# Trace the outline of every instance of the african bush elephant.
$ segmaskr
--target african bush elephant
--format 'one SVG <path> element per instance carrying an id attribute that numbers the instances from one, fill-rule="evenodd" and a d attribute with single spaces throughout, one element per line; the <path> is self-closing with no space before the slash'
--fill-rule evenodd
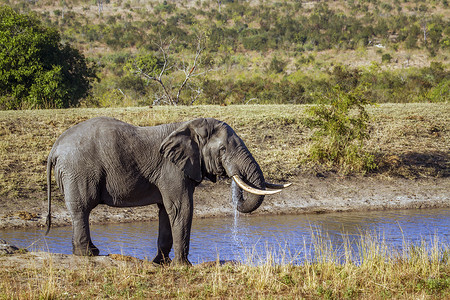
<path id="1" fill-rule="evenodd" d="M 249 213 L 259 207 L 265 195 L 275 193 L 281 190 L 266 190 L 266 188 L 282 188 L 282 185 L 268 185 L 259 166 L 243 142 L 229 125 L 223 122 L 209 118 L 203 118 L 181 123 L 175 123 L 149 127 L 137 127 L 112 118 L 98 117 L 80 123 L 68 129 L 56 141 L 49 155 L 47 166 L 48 206 L 47 226 L 49 231 L 51 224 L 51 173 L 53 167 L 56 180 L 72 218 L 73 231 L 72 242 L 74 255 L 98 255 L 99 251 L 91 241 L 89 226 L 89 214 L 97 205 L 102 204 L 118 207 L 125 207 L 157 204 L 159 208 L 158 252 L 153 262 L 159 264 L 170 262 L 169 254 L 173 245 L 175 254 L 174 263 L 190 264 L 188 259 L 190 235 L 193 212 L 193 195 L 195 187 L 206 177 L 215 183 L 217 177 L 233 177 L 237 184 L 235 193 L 239 196 L 237 208 L 240 212 Z"/>

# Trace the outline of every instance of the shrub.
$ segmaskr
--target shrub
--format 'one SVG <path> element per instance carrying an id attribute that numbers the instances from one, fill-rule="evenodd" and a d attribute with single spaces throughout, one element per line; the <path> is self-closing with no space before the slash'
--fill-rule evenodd
<path id="1" fill-rule="evenodd" d="M 349 68 L 342 65 L 336 65 L 330 73 L 332 77 L 332 81 L 341 88 L 346 91 L 351 90 L 358 86 L 360 82 L 361 76 L 361 72 L 359 69 L 353 68 Z"/>
<path id="2" fill-rule="evenodd" d="M 450 102 L 450 79 L 445 79 L 447 80 L 444 80 L 436 86 L 429 91 L 428 95 L 427 95 L 430 102 Z"/>
<path id="3" fill-rule="evenodd" d="M 382 63 L 390 63 L 392 59 L 392 56 L 388 53 L 386 53 L 382 55 Z"/>
<path id="4" fill-rule="evenodd" d="M 150 77 L 157 77 L 161 72 L 165 63 L 163 58 L 157 56 L 151 52 L 143 52 L 134 57 L 130 57 L 127 61 L 123 68 L 125 72 L 129 74 L 138 72 L 144 73 Z"/>
<path id="5" fill-rule="evenodd" d="M 202 86 L 204 102 L 206 104 L 224 104 L 227 96 L 227 94 L 223 86 L 224 86 L 223 82 L 216 80 L 206 79 L 205 81 L 204 79 Z"/>
<path id="6" fill-rule="evenodd" d="M 249 50 L 263 51 L 267 50 L 267 41 L 268 43 L 267 35 L 263 34 L 259 34 L 255 35 L 252 35 L 248 37 L 244 37 L 242 40 L 242 43 L 245 48 Z"/>
<path id="7" fill-rule="evenodd" d="M 278 73 L 282 73 L 287 65 L 287 61 L 283 60 L 284 59 L 279 58 L 275 55 L 272 59 L 269 65 L 268 70 L 271 72 Z"/>
<path id="8" fill-rule="evenodd" d="M 77 50 L 66 44 L 62 44 L 60 36 L 56 30 L 43 26 L 39 20 L 32 15 L 20 15 L 7 6 L 1 6 L 0 11 L 0 95 L 0 109 L 43 108 L 58 108 L 74 106 L 78 105 L 80 99 L 86 96 L 91 88 L 90 81 L 97 78 L 94 67 L 89 66 L 84 56 Z"/>
<path id="9" fill-rule="evenodd" d="M 368 137 L 368 125 L 369 117 L 364 106 L 370 103 L 365 94 L 368 85 L 361 85 L 352 91 L 344 92 L 338 84 L 331 92 L 319 98 L 320 104 L 310 107 L 307 111 L 310 117 L 305 122 L 307 126 L 314 130 L 312 147 L 308 156 L 309 160 L 318 162 L 323 164 L 328 168 L 335 169 L 341 173 L 346 174 L 358 171 L 366 172 L 376 168 L 374 160 L 374 156 L 367 153 L 363 150 L 363 143 Z"/>

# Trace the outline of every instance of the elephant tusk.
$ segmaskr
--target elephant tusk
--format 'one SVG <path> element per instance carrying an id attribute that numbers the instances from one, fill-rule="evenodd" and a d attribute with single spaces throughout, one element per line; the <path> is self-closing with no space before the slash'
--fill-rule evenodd
<path id="1" fill-rule="evenodd" d="M 280 189 L 276 190 L 269 191 L 267 190 L 263 190 L 251 187 L 242 180 L 238 175 L 234 175 L 233 178 L 233 179 L 236 183 L 241 188 L 245 191 L 253 194 L 260 195 L 269 195 L 277 193 L 282 191 Z"/>
<path id="2" fill-rule="evenodd" d="M 292 185 L 292 183 L 282 184 L 275 184 L 267 182 L 265 182 L 266 188 L 273 189 L 283 189 L 288 187 Z"/>

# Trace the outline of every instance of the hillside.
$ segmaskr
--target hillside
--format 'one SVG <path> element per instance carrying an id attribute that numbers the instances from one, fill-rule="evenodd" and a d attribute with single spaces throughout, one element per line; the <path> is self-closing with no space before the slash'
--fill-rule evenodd
<path id="1" fill-rule="evenodd" d="M 164 49 L 169 67 L 162 78 L 167 88 L 172 94 L 176 93 L 189 70 L 195 71 L 182 92 L 179 104 L 206 104 L 287 103 L 292 104 L 315 103 L 317 93 L 325 93 L 338 83 L 349 89 L 364 83 L 371 83 L 371 98 L 375 102 L 440 102 L 449 100 L 449 70 L 448 65 L 450 41 L 448 1 L 389 1 L 385 0 L 317 1 L 159 1 L 118 0 L 88 2 L 76 0 L 58 2 L 50 1 L 20 1 L 12 0 L 7 3 L 20 12 L 33 14 L 45 24 L 60 31 L 64 42 L 72 44 L 84 53 L 98 69 L 100 82 L 95 83 L 91 96 L 82 101 L 81 106 L 127 106 L 165 104 L 167 100 L 158 83 L 138 74 L 137 62 L 153 57 L 163 59 L 162 49 Z M 203 49 L 194 69 L 192 64 L 199 45 Z"/>

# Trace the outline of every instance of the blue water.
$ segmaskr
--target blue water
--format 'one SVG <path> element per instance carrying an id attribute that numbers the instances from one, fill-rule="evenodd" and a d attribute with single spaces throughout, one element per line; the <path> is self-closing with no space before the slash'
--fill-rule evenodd
<path id="1" fill-rule="evenodd" d="M 404 245 L 418 245 L 422 243 L 430 247 L 436 243 L 445 247 L 450 245 L 450 209 L 428 209 L 424 210 L 401 210 L 370 212 L 339 213 L 312 215 L 249 216 L 243 215 L 227 218 L 194 219 L 192 228 L 189 259 L 195 264 L 207 261 L 230 260 L 251 263 L 259 263 L 265 261 L 269 255 L 277 262 L 289 262 L 300 263 L 305 259 L 314 260 L 314 245 L 320 240 L 329 246 L 337 256 L 342 255 L 347 241 L 351 248 L 357 249 L 362 236 L 370 236 L 386 244 L 394 252 L 401 252 Z M 158 222 L 147 222 L 101 225 L 91 225 L 92 239 L 103 255 L 114 253 L 152 259 L 156 253 Z M 70 254 L 72 250 L 71 241 L 71 227 L 52 228 L 47 238 L 43 236 L 45 230 L 0 230 L 0 238 L 18 246 L 31 250 Z"/>

